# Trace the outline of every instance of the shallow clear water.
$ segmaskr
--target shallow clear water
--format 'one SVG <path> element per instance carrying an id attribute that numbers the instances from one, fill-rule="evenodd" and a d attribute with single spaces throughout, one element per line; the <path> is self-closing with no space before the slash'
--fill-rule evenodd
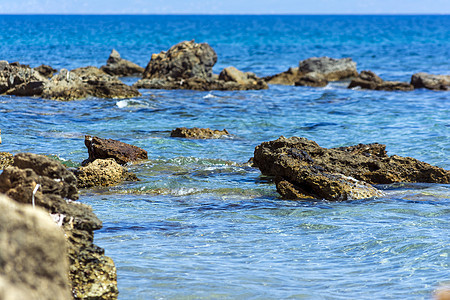
<path id="1" fill-rule="evenodd" d="M 450 280 L 450 186 L 435 184 L 402 184 L 382 186 L 387 195 L 379 199 L 335 203 L 324 201 L 284 201 L 279 199 L 272 181 L 255 169 L 244 166 L 258 144 L 284 136 L 304 136 L 328 147 L 377 142 L 386 144 L 388 153 L 414 157 L 446 169 L 450 169 L 450 93 L 419 90 L 411 92 L 392 92 L 349 90 L 341 83 L 334 83 L 324 88 L 273 86 L 264 91 L 213 92 L 142 90 L 143 96 L 126 100 L 96 99 L 68 102 L 0 96 L 0 127 L 3 141 L 0 151 L 21 152 L 25 151 L 56 156 L 75 166 L 88 156 L 83 142 L 85 134 L 120 140 L 147 149 L 150 160 L 129 166 L 142 181 L 107 188 L 81 191 L 81 202 L 91 204 L 105 226 L 96 233 L 96 241 L 117 264 L 120 299 L 353 299 L 427 299 L 439 284 Z M 36 66 L 42 63 L 68 68 L 104 64 L 113 47 L 124 57 L 145 66 L 152 53 L 161 51 L 180 41 L 194 39 L 211 44 L 220 57 L 214 71 L 230 65 L 263 76 L 280 72 L 311 56 L 353 57 L 360 70 L 371 69 L 384 78 L 408 81 L 413 73 L 421 71 L 450 75 L 450 16 L 288 16 L 0 16 L 0 58 Z M 227 129 L 232 136 L 217 140 L 187 140 L 169 137 L 171 129 L 182 126 Z M 137 79 L 127 78 L 130 84 Z"/>

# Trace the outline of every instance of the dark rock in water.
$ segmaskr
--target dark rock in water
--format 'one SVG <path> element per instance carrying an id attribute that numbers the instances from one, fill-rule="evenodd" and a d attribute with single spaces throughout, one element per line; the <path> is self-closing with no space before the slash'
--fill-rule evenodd
<path id="1" fill-rule="evenodd" d="M 107 61 L 106 65 L 99 68 L 106 73 L 113 76 L 134 76 L 139 75 L 139 76 L 143 74 L 145 70 L 144 68 L 130 61 L 123 59 L 117 51 L 113 49 Z"/>
<path id="2" fill-rule="evenodd" d="M 348 88 L 360 87 L 364 89 L 376 90 L 395 91 L 410 91 L 415 88 L 410 84 L 405 82 L 393 81 L 385 81 L 371 71 L 362 71 L 357 78 L 353 79 L 349 85 Z"/>
<path id="3" fill-rule="evenodd" d="M 0 94 L 4 94 L 22 96 L 39 96 L 43 93 L 44 84 L 49 80 L 43 76 L 38 72 L 26 65 L 22 65 L 18 63 L 12 63 L 10 64 L 6 61 L 0 61 Z"/>
<path id="4" fill-rule="evenodd" d="M 281 137 L 277 140 L 263 143 L 255 148 L 254 163 L 265 175 L 275 176 L 275 181 L 278 190 L 283 198 L 292 199 L 310 197 L 336 200 L 359 199 L 380 196 L 382 193 L 369 184 L 385 184 L 398 182 L 450 183 L 450 171 L 421 162 L 413 158 L 387 155 L 385 149 L 385 145 L 378 144 L 360 145 L 345 147 L 326 149 L 307 139 L 295 137 L 289 138 Z"/>
<path id="5" fill-rule="evenodd" d="M 91 207 L 74 201 L 79 197 L 76 188 L 76 179 L 74 175 L 58 162 L 46 157 L 27 153 L 22 153 L 15 156 L 13 166 L 5 168 L 0 175 L 0 193 L 4 193 L 17 202 L 35 205 L 48 211 L 57 224 L 63 229 L 66 240 L 67 254 L 69 262 L 69 280 L 74 298 L 95 299 L 116 299 L 118 294 L 117 285 L 116 271 L 113 261 L 108 257 L 104 256 L 104 250 L 93 244 L 93 231 L 101 228 L 102 224 L 92 211 Z"/>
<path id="6" fill-rule="evenodd" d="M 0 170 L 1 170 L 8 166 L 12 165 L 13 161 L 13 155 L 11 153 L 5 152 L 0 152 Z"/>
<path id="7" fill-rule="evenodd" d="M 295 68 L 289 68 L 287 71 L 277 74 L 271 76 L 263 77 L 263 81 L 264 80 L 269 84 L 289 85 L 293 85 L 300 79 L 303 74 L 302 75 L 299 71 L 299 67 Z"/>
<path id="8" fill-rule="evenodd" d="M 85 144 L 88 149 L 89 157 L 88 162 L 92 162 L 97 159 L 101 159 L 112 158 L 119 164 L 123 165 L 129 162 L 145 159 L 148 159 L 147 151 L 133 145 L 130 145 L 116 140 L 110 139 L 104 139 L 94 136 L 85 135 Z"/>
<path id="9" fill-rule="evenodd" d="M 48 213 L 39 208 L 34 209 L 28 205 L 21 205 L 5 196 L 0 194 L 0 251 L 0 299 L 6 300 L 25 299 L 72 299 L 68 275 L 69 270 L 64 235 L 63 231 L 57 226 Z"/>
<path id="10" fill-rule="evenodd" d="M 133 86 L 141 89 L 185 89 L 206 91 L 209 90 L 234 90 L 267 89 L 267 84 L 253 73 L 244 73 L 232 67 L 224 69 L 220 76 L 214 75 L 212 69 L 217 60 L 217 56 L 215 52 L 208 44 L 204 43 L 199 44 L 192 41 L 184 41 L 172 47 L 166 52 L 164 51 L 158 54 L 153 54 L 151 60 L 147 66 L 142 79 L 135 83 Z"/>
<path id="11" fill-rule="evenodd" d="M 417 73 L 412 75 L 411 80 L 411 85 L 412 85 L 416 88 L 424 88 L 434 90 L 450 90 L 450 75 L 436 75 L 420 72 L 422 73 Z"/>
<path id="12" fill-rule="evenodd" d="M 301 61 L 299 64 L 299 72 L 303 74 L 314 72 L 318 73 L 323 75 L 327 81 L 337 81 L 356 76 L 358 75 L 356 67 L 356 63 L 350 58 L 335 59 L 328 57 L 314 57 Z"/>
<path id="13" fill-rule="evenodd" d="M 329 83 L 321 73 L 312 72 L 306 74 L 298 79 L 295 83 L 296 86 L 303 86 L 320 87 L 324 87 Z"/>
<path id="14" fill-rule="evenodd" d="M 171 137 L 177 137 L 195 139 L 214 139 L 219 138 L 224 135 L 228 135 L 229 134 L 227 130 L 225 129 L 221 131 L 222 130 L 214 130 L 207 128 L 198 128 L 196 127 L 192 128 L 180 127 L 182 128 L 177 128 L 171 131 Z"/>
<path id="15" fill-rule="evenodd" d="M 52 66 L 42 64 L 42 65 L 39 66 L 34 68 L 34 70 L 35 70 L 41 74 L 43 76 L 47 78 L 51 78 L 53 75 L 54 74 L 58 72 L 58 70 L 51 67 Z"/>
<path id="16" fill-rule="evenodd" d="M 98 159 L 86 165 L 75 170 L 74 173 L 78 180 L 78 188 L 88 188 L 98 186 L 110 186 L 115 185 L 124 181 L 137 181 L 138 179 L 135 174 L 130 172 L 125 168 L 117 163 L 114 159 L 110 158 L 108 159 Z"/>

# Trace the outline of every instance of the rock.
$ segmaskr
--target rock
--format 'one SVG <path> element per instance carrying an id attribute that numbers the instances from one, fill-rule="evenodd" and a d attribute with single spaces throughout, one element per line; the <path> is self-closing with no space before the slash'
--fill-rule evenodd
<path id="1" fill-rule="evenodd" d="M 387 155 L 385 149 L 385 145 L 378 144 L 360 145 L 346 147 L 326 149 L 307 139 L 295 137 L 289 138 L 281 137 L 277 140 L 263 143 L 255 148 L 254 163 L 264 175 L 275 176 L 275 182 L 282 197 L 287 199 L 310 197 L 332 200 L 358 199 L 378 196 L 382 194 L 369 184 L 387 184 L 397 182 L 409 182 L 450 183 L 450 171 L 421 162 L 413 158 Z"/>
<path id="2" fill-rule="evenodd" d="M 135 83 L 133 86 L 140 89 L 185 89 L 206 91 L 211 90 L 235 90 L 264 89 L 268 88 L 267 84 L 253 73 L 244 73 L 232 67 L 224 69 L 219 76 L 213 74 L 212 69 L 217 60 L 217 56 L 215 52 L 208 44 L 204 43 L 199 44 L 192 41 L 184 41 L 172 47 L 167 51 L 152 55 L 152 59 L 147 66 L 142 79 Z"/>
<path id="3" fill-rule="evenodd" d="M 420 72 L 422 73 L 417 73 L 412 75 L 411 80 L 411 85 L 413 85 L 415 89 L 416 88 L 424 88 L 434 90 L 450 90 L 450 75 L 436 75 Z"/>
<path id="4" fill-rule="evenodd" d="M 412 85 L 405 82 L 393 81 L 385 81 L 381 79 L 381 78 L 371 71 L 362 71 L 358 76 L 358 77 L 353 79 L 349 84 L 348 88 L 360 87 L 364 89 L 376 90 L 395 91 L 410 91 L 414 89 Z"/>
<path id="5" fill-rule="evenodd" d="M 42 64 L 42 65 L 39 66 L 34 68 L 34 70 L 38 72 L 43 76 L 47 78 L 51 78 L 53 75 L 53 74 L 58 72 L 58 70 L 51 67 L 52 66 Z"/>
<path id="6" fill-rule="evenodd" d="M 43 76 L 38 72 L 26 65 L 22 65 L 18 63 L 12 63 L 10 64 L 6 61 L 0 61 L 0 94 L 4 94 L 20 96 L 39 96 L 43 93 L 44 85 L 48 79 Z"/>
<path id="7" fill-rule="evenodd" d="M 90 163 L 85 166 L 78 168 L 74 173 L 77 178 L 78 182 L 78 188 L 88 188 L 96 186 L 110 186 L 115 185 L 124 181 L 136 181 L 138 180 L 135 174 L 127 171 L 124 167 L 120 165 L 112 158 L 106 159 L 97 159 Z"/>
<path id="8" fill-rule="evenodd" d="M 192 139 L 215 139 L 219 138 L 224 135 L 228 135 L 229 134 L 227 130 L 225 129 L 221 131 L 219 130 L 212 130 L 208 128 L 198 128 L 196 127 L 192 128 L 180 127 L 182 128 L 177 128 L 171 131 L 171 137 L 189 138 Z"/>
<path id="9" fill-rule="evenodd" d="M 138 75 L 141 76 L 144 72 L 144 68 L 130 61 L 121 58 L 120 54 L 114 49 L 113 49 L 107 61 L 106 65 L 101 67 L 100 70 L 110 75 L 115 76 L 134 76 Z"/>
<path id="10" fill-rule="evenodd" d="M 20 153 L 15 156 L 13 165 L 4 169 L 0 176 L 0 193 L 4 193 L 16 202 L 29 204 L 45 209 L 59 226 L 64 230 L 69 264 L 69 280 L 74 298 L 97 299 L 116 299 L 118 294 L 116 272 L 114 264 L 110 258 L 104 256 L 104 250 L 93 244 L 94 232 L 102 227 L 102 223 L 95 215 L 90 207 L 84 204 L 72 201 L 78 199 L 78 192 L 76 188 L 76 179 L 74 175 L 58 162 L 46 157 L 28 153 Z"/>
<path id="11" fill-rule="evenodd" d="M 312 72 L 306 74 L 298 79 L 299 80 L 295 82 L 295 86 L 301 86 L 320 87 L 324 87 L 329 83 L 321 73 L 313 72 Z"/>
<path id="12" fill-rule="evenodd" d="M 275 75 L 264 77 L 263 80 L 264 80 L 269 84 L 291 85 L 293 85 L 299 80 L 302 75 L 303 74 L 299 73 L 299 69 L 298 67 L 296 68 L 290 68 L 286 71 Z"/>
<path id="13" fill-rule="evenodd" d="M 356 68 L 356 63 L 350 58 L 335 59 L 328 57 L 313 57 L 302 61 L 299 64 L 299 72 L 305 74 L 313 72 L 319 73 L 323 75 L 327 81 L 337 81 L 356 76 L 358 75 Z"/>
<path id="14" fill-rule="evenodd" d="M 68 274 L 69 270 L 63 231 L 57 226 L 47 212 L 38 208 L 34 209 L 27 205 L 20 205 L 3 195 L 0 195 L 0 248 L 0 299 L 72 299 L 70 289 Z"/>
<path id="15" fill-rule="evenodd" d="M 129 162 L 131 162 L 144 159 L 148 159 L 147 151 L 135 146 L 124 143 L 116 140 L 110 139 L 104 139 L 94 136 L 85 135 L 85 145 L 88 149 L 89 157 L 86 162 L 92 162 L 97 159 L 101 159 L 112 158 L 119 164 L 123 165 Z"/>
<path id="16" fill-rule="evenodd" d="M 67 101 L 81 99 L 83 99 L 89 96 L 85 84 L 78 75 L 69 71 L 66 69 L 61 69 L 59 73 L 51 78 L 51 80 L 45 85 L 42 97 L 48 99 Z"/>

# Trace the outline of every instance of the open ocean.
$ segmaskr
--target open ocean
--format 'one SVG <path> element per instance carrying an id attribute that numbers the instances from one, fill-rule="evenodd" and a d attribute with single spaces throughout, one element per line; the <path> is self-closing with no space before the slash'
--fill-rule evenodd
<path id="1" fill-rule="evenodd" d="M 419 89 L 411 92 L 348 90 L 345 83 L 332 83 L 323 88 L 272 85 L 268 91 L 230 91 L 142 90 L 142 97 L 122 100 L 92 98 L 85 100 L 66 102 L 0 95 L 0 127 L 3 141 L 0 150 L 14 153 L 27 152 L 55 156 L 75 167 L 89 156 L 83 140 L 86 134 L 115 139 L 141 147 L 149 152 L 149 160 L 129 167 L 142 181 L 106 188 L 81 190 L 80 202 L 90 204 L 105 226 L 95 233 L 96 242 L 114 261 L 118 270 L 119 299 L 431 299 L 433 290 L 442 284 L 450 284 L 450 185 L 432 184 L 398 184 L 382 186 L 386 193 L 384 198 L 344 202 L 280 200 L 271 179 L 260 175 L 260 170 L 241 166 L 252 157 L 255 146 L 282 136 L 299 136 L 314 140 L 324 148 L 376 142 L 386 144 L 388 153 L 413 157 L 446 169 L 450 168 L 450 93 Z M 41 64 L 70 69 L 91 65 L 99 67 L 105 63 L 113 47 L 125 58 L 145 67 L 152 55 L 184 40 L 209 43 L 218 54 L 215 74 L 228 65 L 266 77 L 298 65 L 299 61 L 313 56 L 350 57 L 357 62 L 358 71 L 372 70 L 384 79 L 409 81 L 412 74 L 422 71 L 437 74 L 450 74 L 450 16 L 53 16 L 0 16 L 0 60 L 16 61 L 35 67 Z M 172 129 L 183 126 L 227 129 L 232 137 L 216 140 L 188 140 L 169 137 Z M 138 78 L 124 78 L 131 85 Z"/>

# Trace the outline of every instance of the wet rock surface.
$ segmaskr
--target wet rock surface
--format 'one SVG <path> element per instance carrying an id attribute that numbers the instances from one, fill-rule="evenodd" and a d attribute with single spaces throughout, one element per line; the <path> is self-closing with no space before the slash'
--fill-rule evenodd
<path id="1" fill-rule="evenodd" d="M 117 51 L 113 49 L 106 63 L 107 64 L 99 69 L 110 75 L 115 76 L 140 76 L 144 73 L 145 69 L 142 67 L 130 61 L 123 59 Z"/>
<path id="2" fill-rule="evenodd" d="M 98 186 L 110 186 L 118 184 L 124 181 L 138 181 L 137 176 L 133 173 L 129 172 L 127 169 L 120 165 L 113 159 L 109 158 L 110 159 L 97 159 L 90 163 L 85 166 L 81 167 L 74 171 L 74 173 L 77 178 L 78 185 L 77 183 L 78 188 L 88 188 Z"/>
<path id="3" fill-rule="evenodd" d="M 97 159 L 105 159 L 110 158 L 114 159 L 117 163 L 123 165 L 129 162 L 137 161 L 139 160 L 148 159 L 147 151 L 138 147 L 121 142 L 116 140 L 110 139 L 104 139 L 94 136 L 85 135 L 85 145 L 88 149 L 89 156 L 88 160 L 82 163 L 85 165 L 89 162 L 93 162 Z"/>
<path id="4" fill-rule="evenodd" d="M 74 175 L 58 162 L 47 157 L 26 153 L 19 153 L 14 158 L 13 165 L 4 169 L 0 176 L 0 192 L 5 194 L 16 202 L 35 205 L 46 210 L 63 230 L 66 241 L 67 253 L 69 264 L 69 280 L 74 298 L 87 299 L 116 299 L 118 294 L 117 285 L 116 271 L 113 261 L 108 257 L 104 256 L 104 250 L 93 244 L 94 232 L 102 227 L 102 223 L 95 215 L 89 206 L 73 201 L 78 199 L 78 192 L 76 187 L 77 181 Z"/>
<path id="5" fill-rule="evenodd" d="M 450 75 L 436 75 L 420 72 L 422 73 L 417 73 L 412 75 L 411 80 L 411 85 L 413 85 L 415 89 L 416 88 L 424 88 L 434 90 L 443 90 L 445 91 L 450 90 Z"/>
<path id="6" fill-rule="evenodd" d="M 410 91 L 414 89 L 414 86 L 406 82 L 392 81 L 386 81 L 382 79 L 377 75 L 371 71 L 362 71 L 358 76 L 358 77 L 353 79 L 349 84 L 348 88 L 360 87 L 364 89 L 376 90 L 395 91 Z"/>
<path id="7" fill-rule="evenodd" d="M 303 138 L 295 137 L 289 138 L 281 137 L 275 141 L 265 142 L 255 148 L 254 159 L 254 165 L 258 167 L 264 175 L 274 176 L 278 192 L 286 199 L 293 199 L 310 197 L 322 199 L 336 200 L 359 199 L 380 196 L 380 192 L 370 184 L 386 184 L 398 182 L 450 183 L 450 171 L 436 167 L 409 157 L 387 156 L 385 149 L 385 145 L 377 144 L 360 145 L 328 149 L 320 147 L 316 142 Z"/>
<path id="8" fill-rule="evenodd" d="M 268 88 L 265 82 L 252 73 L 244 73 L 232 67 L 224 69 L 219 76 L 213 74 L 212 69 L 217 60 L 217 55 L 213 49 L 206 43 L 196 43 L 193 41 L 185 41 L 171 47 L 168 51 L 163 51 L 158 54 L 153 54 L 151 59 L 146 68 L 142 79 L 132 85 L 137 88 L 148 89 L 186 89 L 207 91 L 208 90 L 237 90 L 264 89 Z"/>
<path id="9" fill-rule="evenodd" d="M 229 134 L 227 130 L 226 129 L 220 130 L 214 130 L 207 128 L 198 128 L 196 127 L 192 128 L 180 127 L 182 128 L 177 128 L 171 131 L 171 137 L 189 138 L 192 139 L 216 139 Z"/>
<path id="10" fill-rule="evenodd" d="M 48 213 L 39 208 L 34 209 L 28 205 L 21 205 L 5 196 L 0 194 L 0 251 L 0 299 L 71 299 L 71 295 L 68 275 L 68 262 L 63 231 L 57 226 Z"/>

